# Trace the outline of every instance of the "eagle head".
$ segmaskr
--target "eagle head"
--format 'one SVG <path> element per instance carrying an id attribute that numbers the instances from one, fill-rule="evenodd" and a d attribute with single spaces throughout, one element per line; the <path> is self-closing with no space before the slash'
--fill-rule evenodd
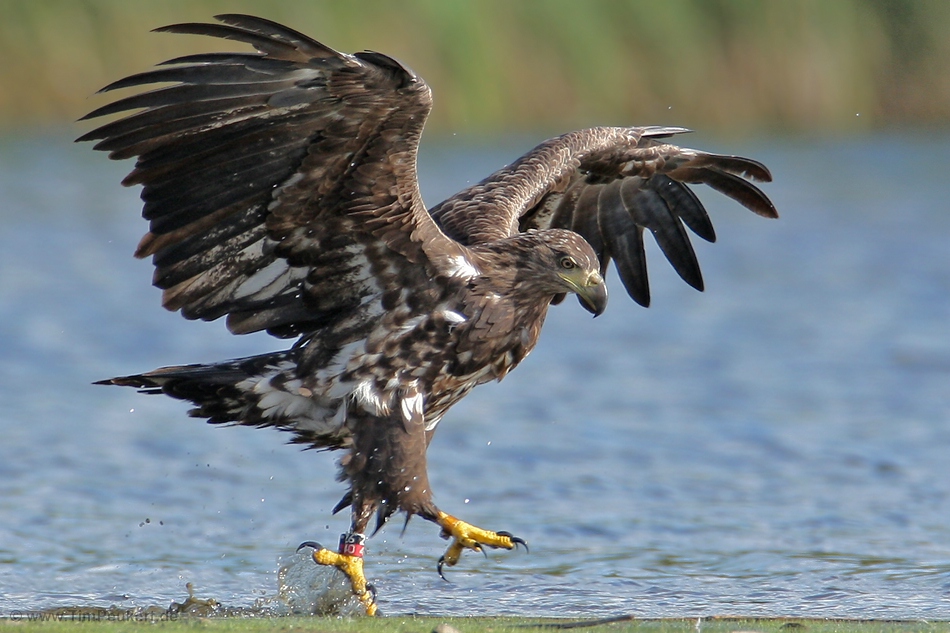
<path id="1" fill-rule="evenodd" d="M 540 258 L 541 268 L 535 271 L 538 275 L 536 281 L 543 283 L 547 289 L 558 295 L 568 292 L 576 293 L 582 306 L 596 317 L 605 310 L 607 302 L 607 291 L 605 281 L 600 271 L 600 262 L 591 245 L 580 235 L 573 231 L 562 229 L 550 229 L 535 232 L 541 242 L 533 251 Z"/>

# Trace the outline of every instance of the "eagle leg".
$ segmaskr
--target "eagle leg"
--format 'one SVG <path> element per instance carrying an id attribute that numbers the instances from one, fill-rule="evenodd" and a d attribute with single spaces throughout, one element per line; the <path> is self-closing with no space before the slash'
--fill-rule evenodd
<path id="1" fill-rule="evenodd" d="M 479 528 L 458 519 L 439 510 L 434 521 L 442 528 L 441 537 L 447 539 L 453 539 L 447 550 L 439 560 L 437 569 L 440 576 L 444 579 L 443 569 L 444 565 L 453 566 L 459 561 L 462 552 L 466 549 L 484 553 L 484 547 L 501 548 L 510 550 L 520 545 L 528 549 L 527 543 L 523 539 L 514 536 L 507 532 L 495 532 Z"/>
<path id="2" fill-rule="evenodd" d="M 314 549 L 312 557 L 316 564 L 333 566 L 339 569 L 347 576 L 350 581 L 353 592 L 363 605 L 368 616 L 375 616 L 377 612 L 375 588 L 367 582 L 363 570 L 363 542 L 366 538 L 361 534 L 351 532 L 341 535 L 340 552 L 334 552 L 325 548 L 318 543 L 308 541 L 298 546 L 298 551 L 304 547 L 310 547 Z"/>

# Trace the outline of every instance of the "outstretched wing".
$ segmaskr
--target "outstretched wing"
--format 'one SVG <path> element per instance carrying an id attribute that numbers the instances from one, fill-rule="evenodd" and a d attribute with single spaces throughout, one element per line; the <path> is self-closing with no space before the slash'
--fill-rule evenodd
<path id="1" fill-rule="evenodd" d="M 163 289 L 163 305 L 188 317 L 212 320 L 228 314 L 228 326 L 235 334 L 264 330 L 283 337 L 333 326 L 341 330 L 363 327 L 373 319 L 384 294 L 412 277 L 422 279 L 451 270 L 465 249 L 444 235 L 425 210 L 417 185 L 416 158 L 419 137 L 432 104 L 429 87 L 408 68 L 379 53 L 343 54 L 286 27 L 261 18 L 234 14 L 215 16 L 223 24 L 180 24 L 157 29 L 164 32 L 199 34 L 252 44 L 258 53 L 219 53 L 191 55 L 166 61 L 161 68 L 116 81 L 102 91 L 159 84 L 173 84 L 118 100 L 87 115 L 86 119 L 136 110 L 133 114 L 89 132 L 78 140 L 93 140 L 114 159 L 139 158 L 124 185 L 143 185 L 144 217 L 151 223 L 135 254 L 139 257 L 153 256 L 155 285 Z"/>
<path id="2" fill-rule="evenodd" d="M 489 242 L 529 229 L 560 228 L 572 229 L 585 237 L 599 256 L 604 271 L 612 258 L 628 294 L 640 305 L 649 305 L 650 296 L 643 242 L 644 229 L 649 230 L 678 274 L 692 287 L 703 290 L 702 276 L 686 228 L 707 241 L 715 241 L 714 230 L 703 205 L 686 184 L 703 183 L 726 195 L 761 216 L 777 218 L 777 211 L 766 195 L 748 180 L 771 181 L 771 175 L 763 164 L 745 158 L 712 154 L 667 144 L 664 139 L 687 130 L 681 128 L 649 127 L 641 128 L 594 128 L 566 134 L 544 143 L 505 168 L 442 203 L 431 212 L 446 233 L 463 244 Z"/>

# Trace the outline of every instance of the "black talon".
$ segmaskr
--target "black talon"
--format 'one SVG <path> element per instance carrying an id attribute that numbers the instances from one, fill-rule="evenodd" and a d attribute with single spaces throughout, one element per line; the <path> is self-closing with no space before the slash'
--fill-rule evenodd
<path id="1" fill-rule="evenodd" d="M 313 541 L 306 541 L 301 543 L 296 550 L 297 553 L 304 548 L 307 547 L 313 548 L 315 550 L 319 550 L 324 548 L 320 543 Z"/>
<path id="2" fill-rule="evenodd" d="M 517 549 L 519 545 L 524 547 L 527 553 L 529 550 L 527 543 L 519 537 L 515 537 L 510 533 L 506 531 L 500 531 L 495 533 L 500 536 L 504 536 L 509 538 L 514 544 Z"/>
<path id="3" fill-rule="evenodd" d="M 366 589 L 372 594 L 372 600 L 374 604 L 377 600 L 377 590 L 373 584 L 369 583 L 366 585 Z"/>
<path id="4" fill-rule="evenodd" d="M 437 565 L 437 570 L 440 577 L 447 582 L 451 582 L 446 577 L 443 572 L 443 567 L 445 562 L 445 558 L 443 554 L 440 558 Z"/>

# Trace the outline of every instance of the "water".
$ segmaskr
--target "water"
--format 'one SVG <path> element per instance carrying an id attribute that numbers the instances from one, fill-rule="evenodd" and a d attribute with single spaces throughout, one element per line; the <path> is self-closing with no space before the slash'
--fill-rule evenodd
<path id="1" fill-rule="evenodd" d="M 502 384 L 482 387 L 451 412 L 440 428 L 429 455 L 431 479 L 440 506 L 480 526 L 511 531 L 530 542 L 531 551 L 466 554 L 444 583 L 434 570 L 445 545 L 431 524 L 396 520 L 370 541 L 367 568 L 385 613 L 611 616 L 789 615 L 894 618 L 950 618 L 950 219 L 949 135 L 803 141 L 773 140 L 738 146 L 707 138 L 687 139 L 696 146 L 747 153 L 768 163 L 778 182 L 765 187 L 784 216 L 777 223 L 757 218 L 711 192 L 701 192 L 716 223 L 720 244 L 696 244 L 709 290 L 699 294 L 680 283 L 655 248 L 650 251 L 655 306 L 645 311 L 626 299 L 615 282 L 608 313 L 594 321 L 573 302 L 552 311 L 537 351 Z M 186 417 L 184 403 L 89 384 L 94 380 L 175 363 L 210 361 L 275 349 L 283 344 L 263 336 L 231 337 L 220 323 L 191 323 L 160 309 L 149 266 L 130 257 L 142 230 L 136 191 L 117 186 L 126 168 L 52 133 L 45 137 L 5 138 L 0 147 L 0 612 L 78 605 L 165 606 L 186 596 L 185 585 L 230 607 L 249 607 L 276 595 L 278 561 L 308 539 L 334 544 L 348 521 L 328 514 L 344 490 L 334 480 L 334 456 L 300 451 L 274 431 L 212 428 Z M 422 163 L 425 196 L 431 203 L 511 159 L 533 143 L 511 141 L 497 148 L 428 147 Z"/>

